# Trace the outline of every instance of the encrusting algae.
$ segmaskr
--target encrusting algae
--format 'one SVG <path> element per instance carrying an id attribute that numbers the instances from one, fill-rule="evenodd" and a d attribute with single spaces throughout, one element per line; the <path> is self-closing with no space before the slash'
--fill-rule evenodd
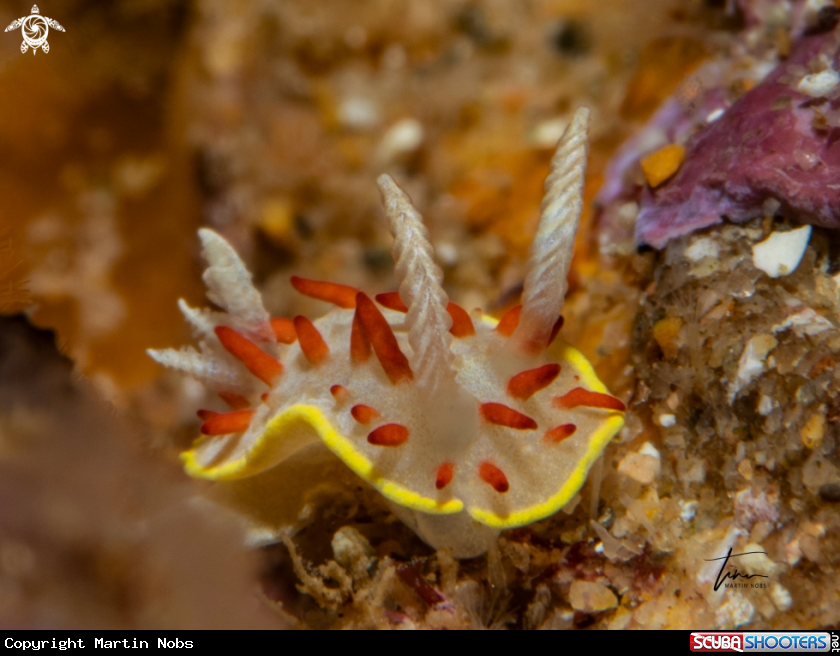
<path id="1" fill-rule="evenodd" d="M 522 526 L 552 515 L 576 495 L 593 463 L 623 424 L 624 403 L 609 394 L 583 356 L 557 336 L 582 200 L 589 111 L 580 109 L 561 140 L 551 165 L 537 235 L 532 245 L 521 304 L 497 321 L 476 311 L 471 314 L 448 300 L 423 221 L 405 193 L 385 174 L 378 181 L 392 235 L 399 291 L 370 296 L 350 286 L 292 277 L 296 291 L 338 306 L 316 322 L 299 315 L 292 320 L 270 318 L 240 258 L 226 241 L 208 228 L 199 231 L 208 268 L 204 275 L 209 299 L 225 312 L 194 309 L 180 302 L 182 312 L 200 339 L 200 353 L 191 348 L 148 351 L 157 362 L 198 379 L 232 408 L 231 412 L 200 411 L 203 437 L 182 457 L 189 475 L 216 481 L 232 481 L 263 472 L 319 440 L 355 472 L 387 498 L 394 513 L 434 548 L 451 548 L 456 558 L 484 554 L 500 530 Z"/>

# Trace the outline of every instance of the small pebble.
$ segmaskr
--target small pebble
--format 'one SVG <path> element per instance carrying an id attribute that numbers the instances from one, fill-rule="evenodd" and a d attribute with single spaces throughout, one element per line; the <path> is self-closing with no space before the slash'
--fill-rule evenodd
<path id="1" fill-rule="evenodd" d="M 736 376 L 730 383 L 728 388 L 730 404 L 732 403 L 739 392 L 764 373 L 769 367 L 767 356 L 778 344 L 777 340 L 769 334 L 758 334 L 749 339 L 739 360 L 738 370 Z"/>
<path id="2" fill-rule="evenodd" d="M 755 609 L 752 603 L 741 594 L 732 594 L 728 598 L 718 609 L 715 615 L 718 627 L 716 628 L 736 628 L 751 621 L 755 613 Z"/>
<path id="3" fill-rule="evenodd" d="M 812 415 L 801 429 L 800 434 L 802 444 L 807 448 L 812 449 L 820 443 L 824 434 L 826 421 L 825 416 L 821 411 Z"/>
<path id="4" fill-rule="evenodd" d="M 813 97 L 826 97 L 840 82 L 840 74 L 830 68 L 823 71 L 809 75 L 803 77 L 798 86 L 798 90 Z"/>
<path id="5" fill-rule="evenodd" d="M 794 566 L 801 560 L 802 554 L 799 537 L 796 537 L 785 545 L 785 554 L 787 562 L 792 568 Z"/>
<path id="6" fill-rule="evenodd" d="M 719 257 L 719 246 L 717 240 L 707 237 L 702 237 L 694 240 L 691 244 L 685 251 L 687 257 L 694 262 L 699 261 L 706 257 Z"/>
<path id="7" fill-rule="evenodd" d="M 618 600 L 615 594 L 607 587 L 599 583 L 583 581 L 578 580 L 573 582 L 570 587 L 569 598 L 570 603 L 573 608 L 578 611 L 589 613 L 599 612 L 617 607 Z"/>
<path id="8" fill-rule="evenodd" d="M 677 356 L 681 344 L 680 333 L 683 323 L 681 317 L 667 317 L 655 322 L 653 329 L 653 336 L 663 353 L 667 359 L 672 359 Z"/>
<path id="9" fill-rule="evenodd" d="M 753 476 L 753 469 L 749 459 L 745 459 L 738 465 L 737 469 L 738 473 L 747 481 L 751 481 Z"/>
<path id="10" fill-rule="evenodd" d="M 649 443 L 645 443 L 642 447 L 639 452 L 627 454 L 618 465 L 618 471 L 623 474 L 645 485 L 652 483 L 659 476 L 661 469 L 660 453 Z"/>
<path id="11" fill-rule="evenodd" d="M 377 150 L 377 158 L 382 162 L 387 163 L 416 151 L 422 144 L 424 140 L 424 129 L 422 124 L 414 118 L 405 118 L 398 121 L 387 130 L 380 143 Z"/>
<path id="12" fill-rule="evenodd" d="M 772 329 L 774 334 L 793 328 L 799 337 L 803 334 L 811 336 L 821 333 L 834 328 L 833 324 L 810 308 L 807 308 L 786 317 L 784 321 L 774 325 Z"/>
<path id="13" fill-rule="evenodd" d="M 640 449 L 639 452 L 642 455 L 652 456 L 658 460 L 660 460 L 661 456 L 659 451 L 649 442 L 645 442 Z"/>
<path id="14" fill-rule="evenodd" d="M 635 202 L 631 201 L 620 206 L 618 213 L 618 222 L 624 227 L 631 228 L 635 226 L 636 220 L 640 210 L 639 205 Z"/>
<path id="15" fill-rule="evenodd" d="M 648 184 L 651 188 L 656 188 L 675 174 L 680 167 L 685 157 L 685 148 L 677 144 L 669 144 L 641 159 L 640 163 L 646 180 Z"/>
<path id="16" fill-rule="evenodd" d="M 792 607 L 792 598 L 788 590 L 779 583 L 773 583 L 770 588 L 770 595 L 771 599 L 778 610 L 784 612 L 788 610 Z"/>
<path id="17" fill-rule="evenodd" d="M 766 395 L 762 394 L 759 399 L 759 401 L 757 409 L 760 415 L 765 416 L 769 415 L 777 404 L 772 398 Z"/>
<path id="18" fill-rule="evenodd" d="M 725 110 L 722 108 L 717 108 L 708 114 L 706 118 L 706 123 L 711 123 L 719 119 L 723 115 Z"/>
<path id="19" fill-rule="evenodd" d="M 680 517 L 683 522 L 690 522 L 695 516 L 700 503 L 695 500 L 688 501 L 681 500 L 679 501 L 680 511 Z"/>
<path id="20" fill-rule="evenodd" d="M 336 561 L 355 577 L 363 576 L 368 570 L 374 551 L 366 538 L 353 527 L 347 526 L 341 528 L 334 534 L 331 544 Z"/>
<path id="21" fill-rule="evenodd" d="M 660 426 L 667 428 L 676 425 L 676 416 L 673 414 L 663 414 L 659 416 L 659 422 Z"/>

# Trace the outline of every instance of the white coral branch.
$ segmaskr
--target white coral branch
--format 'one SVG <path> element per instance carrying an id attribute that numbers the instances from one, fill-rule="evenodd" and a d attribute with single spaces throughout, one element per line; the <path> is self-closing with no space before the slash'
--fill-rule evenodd
<path id="1" fill-rule="evenodd" d="M 166 367 L 197 379 L 209 388 L 218 391 L 237 391 L 250 390 L 251 381 L 239 371 L 217 356 L 197 352 L 191 347 L 185 347 L 180 350 L 168 349 L 147 349 L 147 353 L 153 360 Z"/>
<path id="2" fill-rule="evenodd" d="M 545 183 L 545 194 L 541 206 L 541 216 L 528 263 L 522 296 L 522 313 L 514 337 L 518 343 L 532 350 L 544 347 L 563 306 L 567 286 L 567 278 L 573 254 L 575 237 L 583 204 L 583 189 L 588 147 L 587 135 L 590 110 L 580 107 L 561 138 L 550 166 L 550 171 Z"/>
<path id="3" fill-rule="evenodd" d="M 396 264 L 395 273 L 399 283 L 400 298 L 409 308 L 406 319 L 408 330 L 408 339 L 413 351 L 409 360 L 417 382 L 432 397 L 441 389 L 443 382 L 453 377 L 452 368 L 453 355 L 450 350 L 451 336 L 448 332 L 452 321 L 447 311 L 448 297 L 442 286 L 443 273 L 435 262 L 428 232 L 419 213 L 413 206 L 409 198 L 388 175 L 382 175 L 377 180 L 383 199 L 386 217 L 394 240 L 392 254 Z"/>
<path id="4" fill-rule="evenodd" d="M 269 316 L 263 305 L 261 295 L 253 285 L 251 275 L 231 245 L 222 237 L 210 229 L 203 228 L 198 231 L 203 247 L 202 255 L 209 264 L 202 277 L 208 288 L 207 296 L 211 301 L 227 311 L 231 316 L 233 324 L 255 338 L 262 341 L 275 342 L 275 337 L 269 321 Z"/>

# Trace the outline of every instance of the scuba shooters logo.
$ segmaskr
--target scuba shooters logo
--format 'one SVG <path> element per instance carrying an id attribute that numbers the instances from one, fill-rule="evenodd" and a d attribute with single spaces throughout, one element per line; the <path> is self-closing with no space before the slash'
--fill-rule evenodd
<path id="1" fill-rule="evenodd" d="M 826 632 L 693 632 L 690 636 L 690 651 L 695 652 L 779 652 L 784 653 L 831 652 L 832 636 Z"/>
<path id="2" fill-rule="evenodd" d="M 740 633 L 691 633 L 691 651 L 697 651 L 706 652 L 710 651 L 733 652 L 743 652 L 743 635 Z"/>

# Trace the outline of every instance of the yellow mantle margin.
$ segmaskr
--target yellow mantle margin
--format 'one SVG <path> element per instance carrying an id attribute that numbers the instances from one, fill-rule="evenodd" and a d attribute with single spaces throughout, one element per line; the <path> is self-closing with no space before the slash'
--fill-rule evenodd
<path id="1" fill-rule="evenodd" d="M 279 462 L 315 439 L 309 431 L 294 431 L 301 422 L 314 430 L 327 447 L 355 472 L 393 502 L 416 511 L 441 515 L 459 513 L 465 508 L 463 502 L 455 499 L 444 502 L 416 493 L 394 482 L 377 476 L 373 463 L 355 449 L 350 441 L 339 433 L 318 407 L 307 404 L 295 404 L 270 420 L 247 454 L 236 460 L 217 467 L 206 467 L 197 461 L 195 449 L 183 453 L 181 457 L 187 473 L 193 477 L 219 481 L 230 481 L 256 474 Z M 473 520 L 493 528 L 507 529 L 526 525 L 552 515 L 568 503 L 583 485 L 589 470 L 611 439 L 624 425 L 623 413 L 610 411 L 611 416 L 591 437 L 589 447 L 569 478 L 555 495 L 543 502 L 505 516 L 499 515 L 491 511 L 473 507 L 467 509 Z M 569 361 L 579 372 L 584 386 L 597 392 L 608 393 L 607 389 L 598 378 L 590 364 L 581 353 L 559 339 L 553 350 L 561 360 Z"/>

